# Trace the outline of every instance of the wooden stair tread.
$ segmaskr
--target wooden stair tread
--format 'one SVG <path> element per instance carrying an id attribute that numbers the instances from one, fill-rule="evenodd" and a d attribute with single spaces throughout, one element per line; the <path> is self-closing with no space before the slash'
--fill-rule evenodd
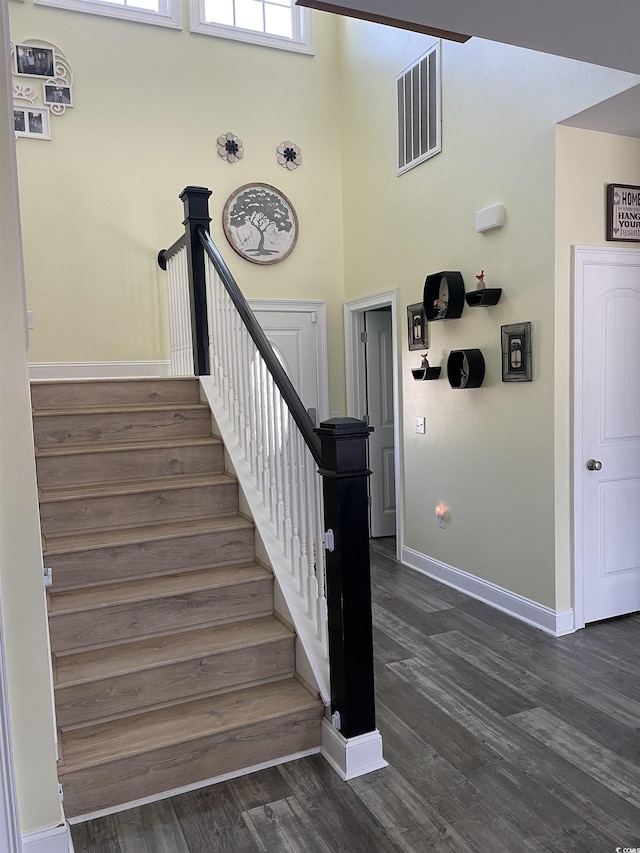
<path id="1" fill-rule="evenodd" d="M 211 435 L 209 436 L 202 436 L 149 439 L 142 439 L 138 441 L 126 441 L 96 444 L 95 442 L 89 443 L 77 443 L 72 445 L 50 446 L 36 449 L 36 456 L 41 457 L 59 457 L 97 453 L 123 452 L 152 449 L 175 448 L 198 446 L 221 445 L 221 438 Z"/>
<path id="2" fill-rule="evenodd" d="M 252 523 L 238 515 L 229 515 L 174 522 L 163 522 L 159 524 L 105 529 L 58 535 L 46 535 L 44 554 L 46 556 L 139 543 L 190 536 L 194 534 L 254 528 Z"/>
<path id="3" fill-rule="evenodd" d="M 317 709 L 319 723 L 324 706 L 292 677 L 278 681 L 195 700 L 109 722 L 65 732 L 63 736 L 63 750 L 64 764 L 58 767 L 60 777 L 88 767 L 96 766 L 131 756 L 138 755 L 178 743 L 183 743 L 249 726 L 258 722 L 296 713 Z"/>
<path id="4" fill-rule="evenodd" d="M 64 614 L 120 604 L 178 595 L 201 590 L 206 590 L 264 580 L 272 577 L 268 571 L 254 563 L 203 569 L 123 581 L 87 586 L 76 589 L 68 589 L 50 592 L 49 611 L 51 618 Z"/>
<path id="5" fill-rule="evenodd" d="M 200 402 L 189 402 L 185 403 L 176 402 L 172 403 L 145 403 L 125 405 L 94 406 L 80 407 L 65 407 L 54 409 L 44 409 L 32 411 L 34 419 L 66 416 L 93 415 L 130 414 L 135 412 L 150 413 L 156 412 L 189 411 L 196 410 L 201 411 L 208 408 L 207 404 Z"/>
<path id="6" fill-rule="evenodd" d="M 235 478 L 226 472 L 220 473 L 175 475 L 150 479 L 144 479 L 50 487 L 41 487 L 40 492 L 40 503 L 100 497 L 110 497 L 116 495 L 127 495 L 141 493 L 182 489 L 201 486 L 220 485 L 229 485 L 237 482 Z"/>
<path id="7" fill-rule="evenodd" d="M 204 655 L 214 655 L 228 650 L 246 648 L 294 637 L 290 629 L 272 615 L 223 625 L 173 633 L 142 640 L 128 642 L 107 648 L 56 655 L 56 688 L 68 687 L 74 684 L 105 679 L 158 666 L 186 660 Z"/>

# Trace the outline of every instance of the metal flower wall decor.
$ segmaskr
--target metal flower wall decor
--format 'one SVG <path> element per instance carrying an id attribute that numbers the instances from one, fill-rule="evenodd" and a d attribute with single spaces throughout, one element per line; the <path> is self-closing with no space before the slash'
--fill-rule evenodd
<path id="1" fill-rule="evenodd" d="M 243 158 L 244 154 L 243 141 L 231 132 L 228 132 L 218 137 L 217 142 L 219 156 L 230 163 L 234 163 Z"/>
<path id="2" fill-rule="evenodd" d="M 291 141 L 287 140 L 278 145 L 276 149 L 277 161 L 284 168 L 290 170 L 294 170 L 300 166 L 302 162 L 301 148 Z"/>

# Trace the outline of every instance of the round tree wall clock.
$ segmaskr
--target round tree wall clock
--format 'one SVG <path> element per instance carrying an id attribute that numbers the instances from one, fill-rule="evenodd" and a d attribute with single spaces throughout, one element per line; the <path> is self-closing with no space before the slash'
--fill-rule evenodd
<path id="1" fill-rule="evenodd" d="M 260 264 L 273 264 L 284 260 L 291 252 L 295 246 L 298 234 L 298 222 L 296 212 L 288 198 L 273 186 L 261 183 L 253 183 L 241 186 L 231 194 L 225 205 L 223 213 L 223 225 L 226 237 L 234 250 L 249 262 Z"/>

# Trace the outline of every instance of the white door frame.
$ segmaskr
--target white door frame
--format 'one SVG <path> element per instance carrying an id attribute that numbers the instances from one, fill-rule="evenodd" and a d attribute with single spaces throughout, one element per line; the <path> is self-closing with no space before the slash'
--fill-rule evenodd
<path id="1" fill-rule="evenodd" d="M 398 290 L 394 289 L 347 302 L 344 307 L 345 337 L 345 360 L 347 407 L 347 416 L 357 417 L 359 410 L 359 402 L 362 398 L 362 378 L 364 374 L 364 352 L 360 342 L 361 319 L 364 312 L 384 307 L 390 307 L 392 320 L 393 381 L 393 404 L 395 431 L 394 440 L 394 456 L 396 507 L 396 557 L 400 561 L 403 548 L 404 530 L 403 493 L 401 460 L 402 426 L 400 416 L 399 391 L 400 381 L 398 351 Z"/>
<path id="2" fill-rule="evenodd" d="M 574 340 L 573 355 L 573 527 L 574 549 L 574 629 L 585 628 L 584 601 L 583 540 L 583 516 L 582 467 L 586 458 L 582 444 L 582 411 L 583 397 L 582 392 L 586 367 L 582 360 L 584 337 L 584 331 L 582 326 L 585 267 L 592 263 L 608 263 L 632 261 L 637 263 L 640 258 L 640 250 L 627 247 L 610 246 L 604 247 L 574 246 L 573 257 L 574 302 L 573 315 Z"/>
<path id="3" fill-rule="evenodd" d="M 329 417 L 329 393 L 326 303 L 322 301 L 304 300 L 287 300 L 247 299 L 248 303 L 252 311 L 295 312 L 316 312 L 318 333 L 317 339 L 316 370 L 318 393 L 318 424 Z"/>

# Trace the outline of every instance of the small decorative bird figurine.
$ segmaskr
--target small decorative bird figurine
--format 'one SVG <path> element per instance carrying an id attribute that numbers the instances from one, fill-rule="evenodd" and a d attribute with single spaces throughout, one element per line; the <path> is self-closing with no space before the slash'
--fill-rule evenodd
<path id="1" fill-rule="evenodd" d="M 480 275 L 476 275 L 476 278 L 478 282 L 476 288 L 478 290 L 480 290 L 485 289 L 485 285 L 484 281 L 485 275 L 484 270 L 482 270 Z"/>

